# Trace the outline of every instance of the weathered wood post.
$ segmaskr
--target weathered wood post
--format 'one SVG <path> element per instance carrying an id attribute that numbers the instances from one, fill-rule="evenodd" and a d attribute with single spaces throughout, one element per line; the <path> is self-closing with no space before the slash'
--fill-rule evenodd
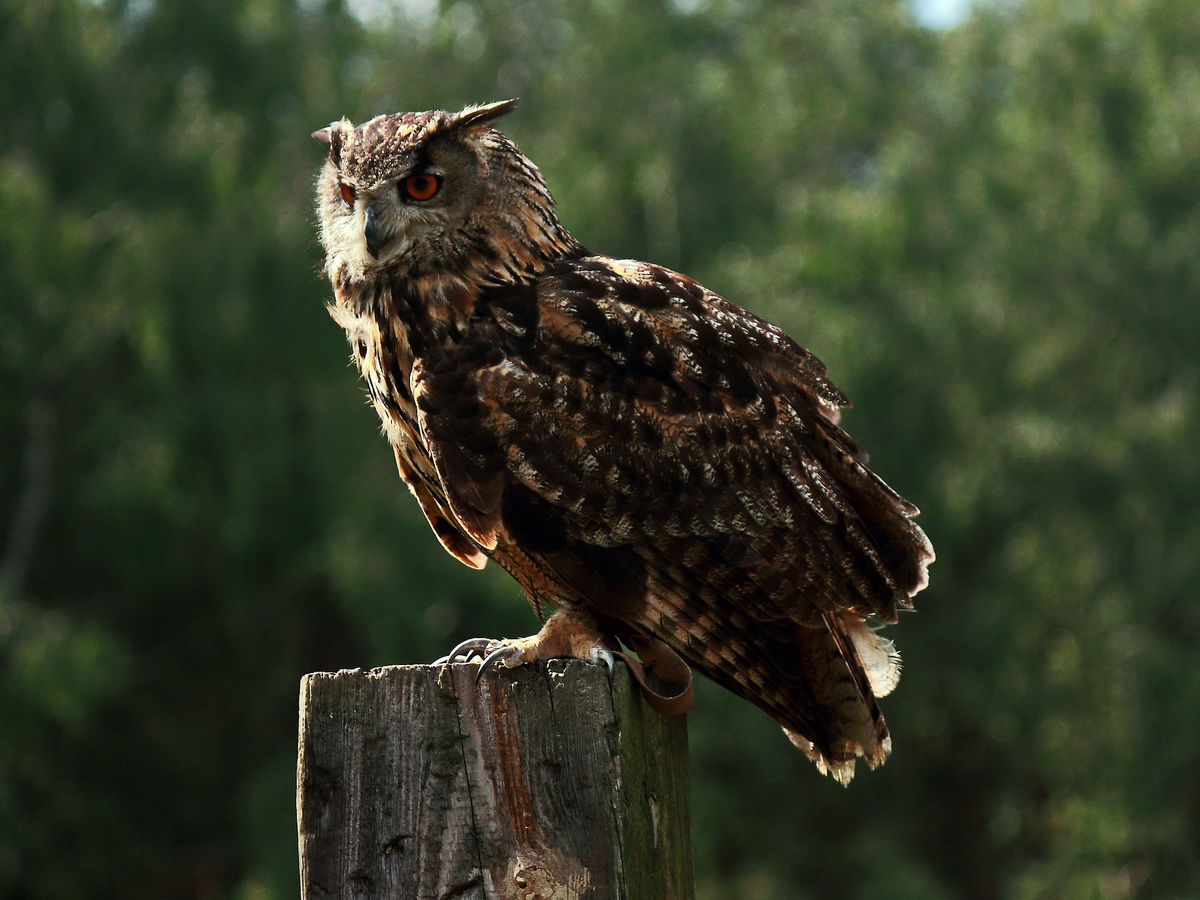
<path id="1" fill-rule="evenodd" d="M 559 659 L 545 666 L 497 667 L 476 684 L 477 665 L 409 666 L 310 674 L 301 681 L 298 812 L 302 897 L 420 900 L 688 900 L 693 897 L 686 771 L 686 731 L 683 717 L 667 717 L 648 708 L 622 664 L 611 684 L 603 667 Z"/>

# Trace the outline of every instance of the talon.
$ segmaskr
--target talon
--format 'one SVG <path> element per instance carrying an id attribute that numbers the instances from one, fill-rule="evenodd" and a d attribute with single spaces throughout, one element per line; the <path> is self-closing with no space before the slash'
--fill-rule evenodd
<path id="1" fill-rule="evenodd" d="M 496 641 L 486 638 L 472 638 L 463 641 L 452 649 L 448 654 L 434 661 L 433 665 L 446 665 L 461 662 L 469 662 L 474 659 L 483 659 L 487 653 L 489 646 L 493 645 Z"/>
<path id="2" fill-rule="evenodd" d="M 609 681 L 611 682 L 615 675 L 615 658 L 613 653 L 607 649 L 602 647 L 595 647 L 590 652 L 589 657 L 591 662 L 595 664 L 603 664 L 606 668 Z"/>
<path id="3" fill-rule="evenodd" d="M 495 648 L 483 659 L 476 677 L 477 682 L 481 679 L 487 669 L 498 661 L 511 668 L 521 665 L 525 662 L 525 654 L 519 645 L 505 643 Z"/>

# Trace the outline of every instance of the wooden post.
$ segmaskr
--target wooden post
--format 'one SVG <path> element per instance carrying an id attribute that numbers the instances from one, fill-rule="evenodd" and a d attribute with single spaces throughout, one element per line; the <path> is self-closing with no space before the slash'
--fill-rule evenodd
<path id="1" fill-rule="evenodd" d="M 611 684 L 604 668 L 572 659 L 510 669 L 498 666 L 476 683 L 477 665 L 409 666 L 310 674 L 301 683 L 298 813 L 302 897 L 422 900 L 687 900 L 693 897 L 686 769 L 685 718 L 664 716 L 648 708 L 621 663 Z"/>

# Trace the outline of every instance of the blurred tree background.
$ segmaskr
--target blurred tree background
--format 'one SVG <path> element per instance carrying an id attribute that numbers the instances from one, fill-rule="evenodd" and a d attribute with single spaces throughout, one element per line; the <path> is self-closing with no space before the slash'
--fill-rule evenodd
<path id="1" fill-rule="evenodd" d="M 392 6 L 380 0 L 0 0 L 0 897 L 288 898 L 296 894 L 293 788 L 297 681 L 306 671 L 429 660 L 466 635 L 531 633 L 536 622 L 503 572 L 471 573 L 442 552 L 401 484 L 324 305 L 310 193 L 322 153 L 308 133 L 334 119 L 522 96 L 504 127 L 544 170 L 567 226 L 592 249 L 669 264 L 780 324 L 821 356 L 858 405 L 846 418 L 886 479 L 918 503 L 940 557 L 917 613 L 893 630 L 908 663 L 901 689 L 884 703 L 897 749 L 888 765 L 842 789 L 813 770 L 762 714 L 715 689 L 702 690 L 690 718 L 697 879 L 702 899 L 1200 897 L 1200 465 L 1200 11 L 1193 0 L 1027 0 L 982 7 L 948 31 L 922 28 L 902 0 L 429 0 Z"/>

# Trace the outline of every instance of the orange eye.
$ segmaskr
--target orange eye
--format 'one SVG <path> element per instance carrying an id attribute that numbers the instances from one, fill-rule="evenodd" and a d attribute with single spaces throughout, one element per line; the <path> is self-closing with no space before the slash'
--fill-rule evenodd
<path id="1" fill-rule="evenodd" d="M 403 180 L 401 188 L 405 196 L 411 200 L 420 201 L 429 200 L 438 193 L 442 184 L 442 179 L 436 175 L 426 173 L 411 176 Z"/>
<path id="2" fill-rule="evenodd" d="M 355 201 L 356 193 L 353 187 L 342 182 L 339 187 L 341 196 L 346 205 L 352 207 Z"/>

